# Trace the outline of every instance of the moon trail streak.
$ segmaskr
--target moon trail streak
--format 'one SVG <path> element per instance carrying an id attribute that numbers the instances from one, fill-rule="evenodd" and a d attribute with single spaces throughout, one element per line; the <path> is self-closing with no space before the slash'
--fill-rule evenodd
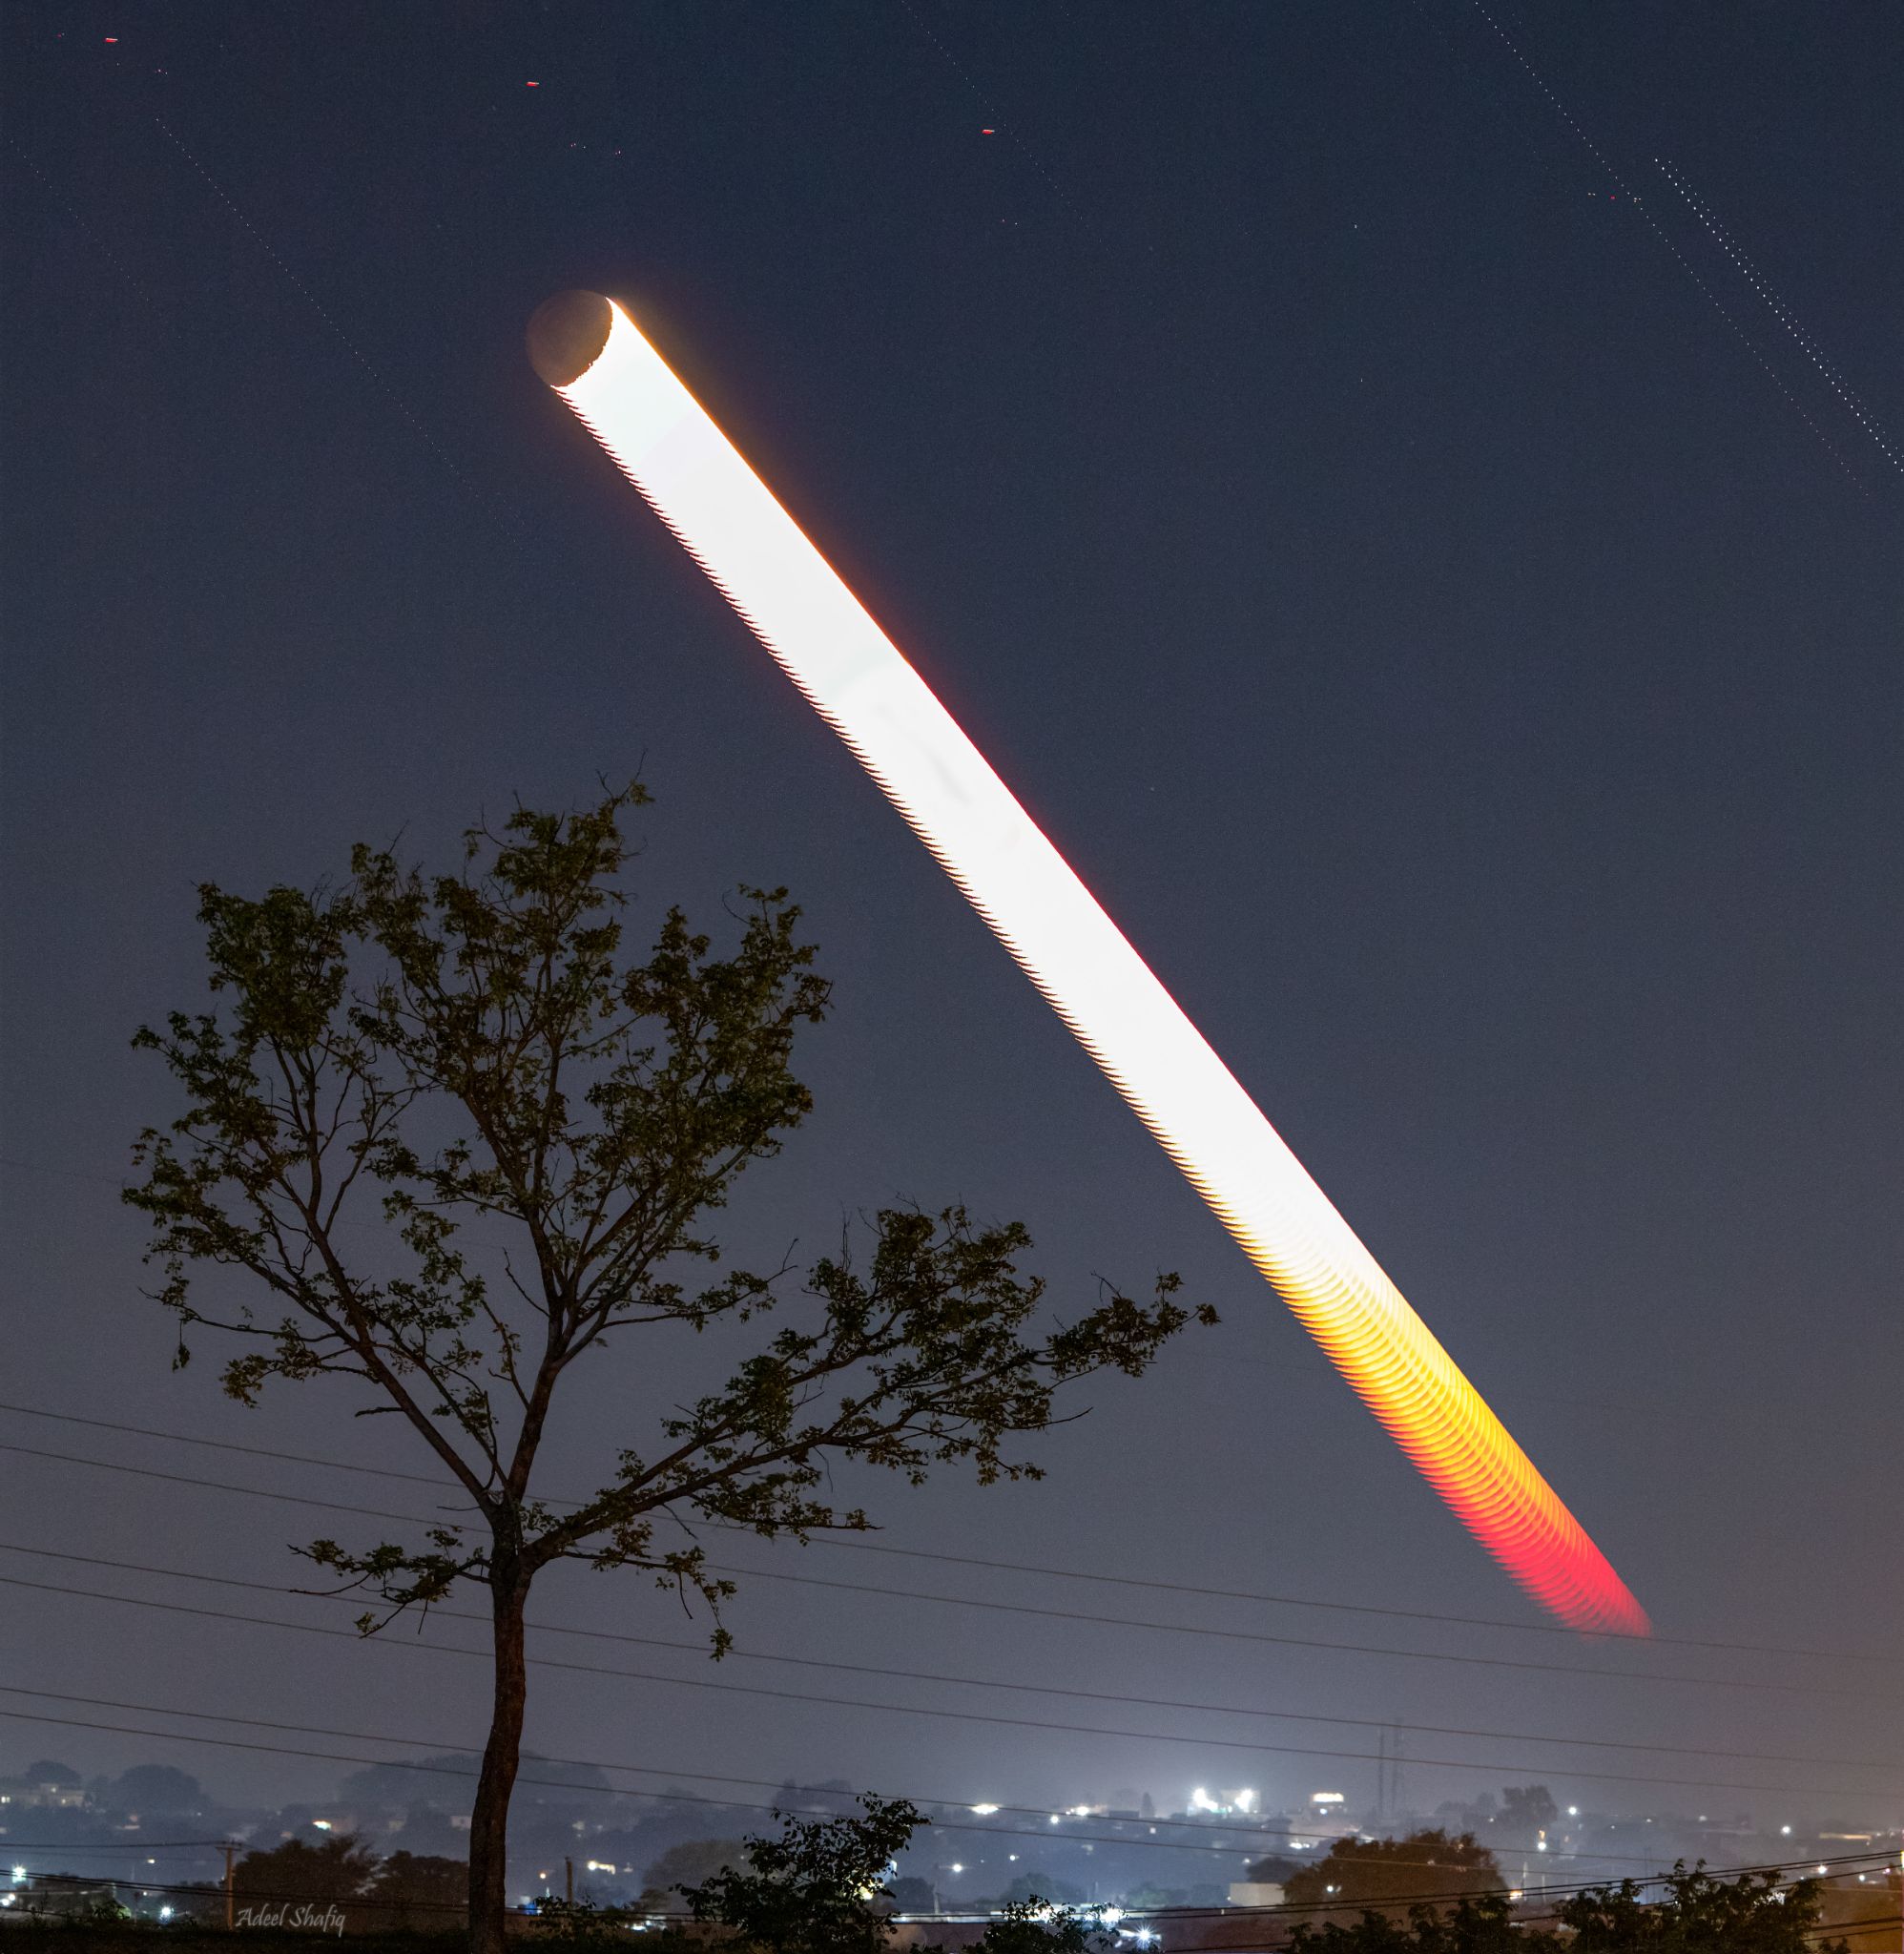
<path id="1" fill-rule="evenodd" d="M 1560 1620 L 1582 1630 L 1645 1634 L 1647 1618 L 1617 1573 L 1222 1062 L 915 671 L 621 308 L 590 293 L 551 299 L 530 322 L 530 357 L 790 677 L 850 749 L 1360 1397 L 1463 1524 L 1523 1590 Z"/>

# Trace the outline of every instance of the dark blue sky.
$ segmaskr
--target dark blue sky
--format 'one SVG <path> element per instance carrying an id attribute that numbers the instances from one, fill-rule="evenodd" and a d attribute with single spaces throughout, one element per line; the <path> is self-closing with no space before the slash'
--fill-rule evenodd
<path id="1" fill-rule="evenodd" d="M 132 1027 L 199 995 L 192 885 L 316 880 L 365 837 L 439 852 L 479 808 L 575 799 L 637 767 L 654 791 L 639 913 L 782 881 L 805 903 L 838 1007 L 805 1052 L 818 1114 L 734 1212 L 737 1243 L 826 1247 L 843 1211 L 907 1195 L 1025 1218 L 1060 1299 L 1175 1266 L 1227 1321 L 1053 1440 L 1040 1487 L 878 1494 L 896 1542 L 1330 1600 L 1535 1619 L 1398 1459 L 890 811 L 526 365 L 522 323 L 549 291 L 578 283 L 625 298 L 945 698 L 1516 1431 L 1669 1634 L 1898 1653 L 1899 1166 L 1904 1166 L 1900 467 L 1849 405 L 1895 430 L 1904 23 L 1887 7 L 1699 4 L 1492 12 L 1446 0 L 1242 4 L 238 8 L 16 7 L 7 31 L 5 1102 L 8 1402 L 304 1450 L 362 1444 L 339 1403 L 303 1391 L 249 1417 L 218 1402 L 209 1362 L 176 1377 L 114 1191 L 134 1131 L 170 1107 Z M 1323 1637 L 1817 1684 L 1838 1696 L 1598 1681 L 1145 1635 L 758 1586 L 735 1611 L 744 1646 L 1376 1716 L 1862 1757 L 1904 1735 L 1881 1671 L 1180 1602 L 1172 1617 Z M 1181 1716 L 1172 1742 L 1060 1739 L 549 1679 L 531 1716 L 543 1748 L 1008 1798 L 1257 1781 L 1277 1800 L 1374 1767 L 1205 1752 Z M 58 1688 L 271 1717 L 292 1699 L 466 1740 L 480 1693 L 464 1669 L 10 1590 L 0 1671 Z M 10 1455 L 4 1539 L 269 1580 L 310 1528 L 287 1510 Z M 7 1441 L 220 1476 L 212 1456 L 0 1414 Z M 158 1743 L 0 1730 L 0 1771 L 50 1751 L 103 1769 Z M 626 1433 L 622 1387 L 603 1370 L 564 1466 L 578 1475 Z M 658 1598 L 573 1581 L 572 1618 L 674 1630 Z M 1071 1606 L 1077 1590 L 914 1568 L 912 1583 Z M 331 1774 L 180 1751 L 208 1781 L 260 1787 Z M 1607 1802 L 1766 1808 L 1761 1794 L 1599 1790 Z M 1776 308 L 1654 165 L 1683 170 Z M 259 1466 L 268 1483 L 362 1499 L 365 1487 Z M 1566 1754 L 1530 1745 L 1521 1773 L 1563 1784 Z M 807 1569 L 900 1580 L 822 1548 Z M 672 1388 L 631 1350 L 640 1403 Z M 1466 1793 L 1505 1774 L 1419 1773 Z"/>

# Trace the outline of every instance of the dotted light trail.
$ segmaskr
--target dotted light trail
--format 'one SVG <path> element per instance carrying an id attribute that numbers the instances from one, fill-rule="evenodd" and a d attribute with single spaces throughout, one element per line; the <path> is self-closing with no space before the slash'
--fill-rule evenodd
<path id="1" fill-rule="evenodd" d="M 621 308 L 590 293 L 551 299 L 531 321 L 528 347 L 537 370 L 573 409 L 814 707 L 834 728 L 1341 1373 L 1462 1523 L 1523 1590 L 1561 1621 L 1583 1631 L 1645 1634 L 1647 1618 L 1620 1577 L 1191 1023 L 918 675 Z"/>
<path id="2" fill-rule="evenodd" d="M 1691 187 L 1684 175 L 1668 162 L 1655 158 L 1658 169 L 1696 216 L 1709 236 L 1758 296 L 1894 469 L 1904 472 L 1904 459 L 1864 403 L 1767 281 L 1763 274 Z"/>

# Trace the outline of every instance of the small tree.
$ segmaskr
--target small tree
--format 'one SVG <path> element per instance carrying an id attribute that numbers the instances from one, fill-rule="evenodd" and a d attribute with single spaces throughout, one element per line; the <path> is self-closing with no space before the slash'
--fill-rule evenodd
<path id="1" fill-rule="evenodd" d="M 1511 1904 L 1505 1894 L 1487 1894 L 1459 1900 L 1445 1907 L 1418 1904 L 1410 1906 L 1406 1922 L 1371 1911 L 1355 1924 L 1299 1923 L 1291 1937 L 1289 1954 L 1556 1954 L 1557 1943 L 1547 1931 L 1524 1929 L 1515 1923 Z"/>
<path id="2" fill-rule="evenodd" d="M 462 1927 L 466 1918 L 468 1869 L 466 1862 L 455 1858 L 399 1850 L 384 1858 L 365 1890 L 364 1899 L 378 1909 L 380 1920 L 397 1928 L 442 1932 Z"/>
<path id="3" fill-rule="evenodd" d="M 1542 1829 L 1554 1823 L 1558 1816 L 1558 1805 L 1546 1785 L 1518 1786 L 1503 1787 L 1499 1822 L 1514 1838 L 1531 1840 Z"/>
<path id="4" fill-rule="evenodd" d="M 108 1796 L 119 1810 L 190 1814 L 201 1809 L 205 1800 L 197 1778 L 171 1765 L 144 1764 L 132 1766 L 112 1782 Z"/>
<path id="5" fill-rule="evenodd" d="M 1666 1881 L 1666 1896 L 1648 1902 L 1642 1886 L 1631 1881 L 1569 1897 L 1555 1909 L 1561 1924 L 1569 1930 L 1568 1954 L 1844 1954 L 1845 1941 L 1820 1942 L 1817 1933 L 1823 1889 L 1815 1879 L 1785 1885 L 1776 1872 L 1749 1873 L 1731 1882 L 1713 1879 L 1701 1864 L 1689 1871 L 1682 1860 Z"/>
<path id="6" fill-rule="evenodd" d="M 746 1866 L 748 1847 L 742 1840 L 728 1839 L 685 1840 L 667 1849 L 645 1870 L 643 1901 L 653 1904 L 656 1910 L 680 1910 L 684 1892 L 727 1869 Z"/>
<path id="7" fill-rule="evenodd" d="M 859 1799 L 864 1817 L 806 1819 L 776 1813 L 784 1827 L 779 1839 L 751 1838 L 746 1841 L 749 1871 L 724 1868 L 703 1883 L 684 1890 L 695 1921 L 723 1926 L 746 1945 L 766 1954 L 881 1954 L 892 1933 L 888 1881 L 894 1860 L 925 1819 L 909 1802 L 868 1795 Z"/>
<path id="8" fill-rule="evenodd" d="M 233 1870 L 233 1891 L 238 1906 L 267 1907 L 287 1902 L 342 1903 L 358 1900 L 379 1866 L 376 1856 L 353 1834 L 330 1834 L 315 1844 L 294 1838 L 275 1847 L 248 1852 Z"/>
<path id="9" fill-rule="evenodd" d="M 1485 1892 L 1504 1886 L 1494 1855 L 1468 1834 L 1452 1837 L 1438 1829 L 1418 1831 L 1399 1840 L 1348 1837 L 1335 1840 L 1325 1858 L 1295 1872 L 1286 1882 L 1286 1897 L 1291 1903 L 1335 1903 L 1347 1909 L 1386 1901 L 1400 1902 Z"/>
<path id="10" fill-rule="evenodd" d="M 1571 1895 L 1537 1920 L 1518 1923 L 1505 1894 L 1466 1897 L 1449 1906 L 1414 1905 L 1406 1923 L 1371 1912 L 1355 1925 L 1300 1923 L 1290 1940 L 1291 1954 L 1844 1954 L 1845 1942 L 1821 1943 L 1816 1936 L 1821 1894 L 1815 1880 L 1782 1885 L 1776 1874 L 1749 1874 L 1734 1882 L 1716 1881 L 1700 1868 L 1688 1873 L 1682 1863 L 1667 1880 L 1666 1894 L 1648 1901 L 1642 1885 L 1632 1881 Z"/>
<path id="11" fill-rule="evenodd" d="M 1116 1935 L 1105 1929 L 1094 1912 L 1059 1905 L 1035 1897 L 1026 1901 L 1006 1902 L 976 1944 L 975 1954 L 1103 1954 L 1116 1946 Z"/>
<path id="12" fill-rule="evenodd" d="M 1108 1366 L 1137 1376 L 1190 1317 L 1166 1276 L 1148 1304 L 1109 1289 L 1075 1322 L 1034 1330 L 1044 1287 L 1017 1268 L 1029 1238 L 1021 1225 L 977 1226 L 962 1209 L 881 1211 L 865 1248 L 814 1265 L 797 1312 L 726 1380 L 619 1451 L 595 1492 L 566 1509 L 543 1498 L 535 1469 L 574 1366 L 625 1330 L 693 1332 L 757 1320 L 783 1302 L 784 1272 L 729 1268 L 697 1287 L 693 1270 L 722 1259 L 707 1225 L 749 1163 L 774 1154 L 811 1104 L 790 1063 L 795 1031 L 822 1018 L 828 996 L 782 891 L 748 890 L 734 954 L 721 957 L 671 908 L 646 959 L 623 956 L 623 817 L 647 798 L 633 785 L 569 817 L 519 808 L 500 830 L 469 833 L 460 873 L 426 878 L 384 850 L 359 846 L 341 886 L 244 898 L 206 883 L 199 904 L 216 1007 L 138 1032 L 184 1090 L 183 1115 L 140 1136 L 128 1200 L 146 1213 L 185 1362 L 188 1330 L 209 1324 L 249 1341 L 222 1372 L 226 1392 L 251 1405 L 269 1382 L 341 1376 L 410 1429 L 460 1488 L 468 1508 L 412 1540 L 309 1546 L 314 1560 L 379 1596 L 364 1633 L 470 1581 L 487 1591 L 494 1654 L 493 1708 L 470 1824 L 470 1923 L 474 1954 L 500 1954 L 507 1896 L 507 1826 L 526 1709 L 525 1606 L 536 1576 L 559 1560 L 640 1569 L 714 1610 L 714 1650 L 726 1646 L 717 1612 L 732 1585 L 714 1576 L 691 1529 L 697 1520 L 774 1539 L 870 1524 L 822 1495 L 832 1461 L 862 1461 L 921 1484 L 936 1465 L 964 1462 L 983 1483 L 1038 1476 L 1010 1441 L 1050 1426 L 1058 1386 Z M 239 1271 L 272 1306 L 256 1314 L 249 1294 L 202 1303 L 191 1277 L 201 1264 Z M 465 1242 L 469 1222 L 514 1232 L 499 1271 Z M 381 1253 L 352 1227 L 382 1218 Z"/>

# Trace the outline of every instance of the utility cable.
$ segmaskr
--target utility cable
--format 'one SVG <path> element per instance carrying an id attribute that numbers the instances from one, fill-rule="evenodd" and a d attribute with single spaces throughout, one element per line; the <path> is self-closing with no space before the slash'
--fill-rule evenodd
<path id="1" fill-rule="evenodd" d="M 1518 1622 L 1106 1573 L 949 1553 L 824 1535 L 817 1543 L 842 1550 L 1273 1606 L 1292 1607 L 1578 1638 L 1578 1632 L 1558 1623 Z M 441 1477 L 201 1437 L 0 1402 L 0 1411 L 157 1440 L 422 1485 L 461 1495 L 461 1487 Z M 1894 1668 L 1894 1658 L 1859 1653 L 1655 1634 L 1624 1638 L 1617 1631 L 1608 1639 L 1640 1639 L 1649 1645 L 1698 1649 L 1722 1653 L 1768 1654 L 1815 1660 L 1843 1660 Z M 575 1507 L 577 1500 L 550 1500 L 549 1505 Z"/>
<path id="2" fill-rule="evenodd" d="M 1235 1738 L 1192 1736 L 1165 1732 L 1126 1730 L 1010 1716 L 996 1713 L 880 1703 L 821 1694 L 619 1669 L 544 1656 L 529 1656 L 529 1664 L 546 1669 L 734 1694 L 959 1723 L 986 1725 L 1244 1752 L 1252 1755 L 1316 1757 L 1348 1761 L 1380 1761 L 1380 1754 Z M 490 1652 L 418 1640 L 389 1641 L 336 1630 L 154 1599 L 112 1594 L 0 1575 L 0 1585 L 163 1611 L 341 1639 L 385 1648 L 412 1649 L 487 1662 Z M 1837 1796 L 1841 1787 L 1790 1785 L 1581 1770 L 1567 1765 L 1563 1776 L 1574 1780 L 1690 1788 L 1761 1791 L 1791 1796 Z M 1412 1756 L 1410 1762 L 1491 1774 L 1522 1772 L 1537 1767 L 1526 1760 L 1475 1760 Z"/>
<path id="3" fill-rule="evenodd" d="M 930 1594 L 821 1577 L 709 1564 L 714 1571 L 893 1599 L 999 1611 L 1035 1617 L 1280 1647 L 1319 1649 L 1405 1660 L 1603 1677 L 1627 1683 L 1663 1683 L 1782 1694 L 1843 1696 L 1869 1703 L 1873 1698 L 1869 1689 L 1609 1669 L 1459 1653 L 1418 1651 L 1199 1625 L 1174 1624 L 953 1595 Z M 284 1493 L 0 1442 L 1 1451 L 208 1489 L 423 1527 L 441 1526 L 442 1520 Z"/>
<path id="4" fill-rule="evenodd" d="M 1207 1714 L 1387 1730 L 1396 1720 L 1149 1697 L 1138 1694 L 1009 1681 L 733 1648 L 722 1659 L 830 1670 L 880 1677 Z M 1429 1724 L 1411 1720 L 1405 1727 L 1410 1733 L 1720 1759 L 1728 1761 L 1767 1762 L 1833 1769 L 1893 1770 L 1893 1760 L 1711 1749 L 1703 1747 Z M 273 1583 L 0 1542 L 0 1551 L 81 1565 L 281 1596 L 310 1593 Z M 534 1632 L 704 1655 L 710 1647 L 705 1640 L 688 1641 L 531 1620 L 526 1625 Z M 487 1626 L 488 1614 L 434 1605 L 429 1611 L 432 1616 Z M 349 1594 L 339 1591 L 314 1598 L 347 1601 Z"/>

